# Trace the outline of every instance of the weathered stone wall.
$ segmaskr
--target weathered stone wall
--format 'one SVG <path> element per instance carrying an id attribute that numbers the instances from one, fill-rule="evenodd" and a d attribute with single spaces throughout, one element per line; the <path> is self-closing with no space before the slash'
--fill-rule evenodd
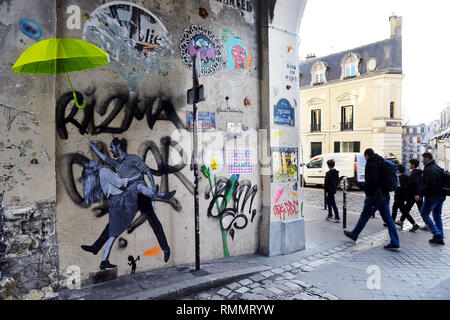
<path id="1" fill-rule="evenodd" d="M 55 168 L 55 142 L 54 99 L 55 75 L 33 75 L 17 74 L 12 71 L 13 64 L 25 49 L 40 40 L 54 37 L 56 30 L 56 19 L 55 2 L 52 0 L 34 1 L 0 1 L 0 41 L 1 45 L 0 66 L 0 197 L 1 201 L 0 218 L 0 299 L 8 299 L 49 297 L 58 284 L 57 251 L 55 233 L 55 211 L 56 191 Z"/>
<path id="2" fill-rule="evenodd" d="M 2 212 L 0 219 L 1 226 L 0 235 L 0 244 L 1 286 L 0 297 L 4 299 L 35 299 L 52 297 L 54 292 L 58 289 L 58 256 L 56 242 L 55 218 L 56 214 L 54 200 L 45 202 L 36 202 L 32 205 L 24 207 L 10 207 Z"/>

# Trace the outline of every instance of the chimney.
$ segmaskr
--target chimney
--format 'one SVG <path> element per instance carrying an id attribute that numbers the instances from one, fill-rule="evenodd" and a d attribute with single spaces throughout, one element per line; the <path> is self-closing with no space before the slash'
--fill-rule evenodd
<path id="1" fill-rule="evenodd" d="M 402 17 L 397 17 L 394 12 L 389 18 L 390 24 L 390 34 L 391 38 L 397 37 L 401 37 L 402 35 Z"/>

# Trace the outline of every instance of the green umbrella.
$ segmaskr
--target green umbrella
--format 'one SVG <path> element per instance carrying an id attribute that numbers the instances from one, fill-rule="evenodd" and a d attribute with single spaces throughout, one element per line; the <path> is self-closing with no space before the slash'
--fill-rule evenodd
<path id="1" fill-rule="evenodd" d="M 69 74 L 69 72 L 86 70 L 109 64 L 108 58 L 108 54 L 96 46 L 88 42 L 79 39 L 63 38 L 52 38 L 35 43 L 24 51 L 13 66 L 13 71 L 24 74 L 47 74 L 66 73 L 72 90 L 75 103 L 78 108 L 83 109 L 86 105 L 86 99 L 81 106 L 78 103 L 77 99 Z"/>

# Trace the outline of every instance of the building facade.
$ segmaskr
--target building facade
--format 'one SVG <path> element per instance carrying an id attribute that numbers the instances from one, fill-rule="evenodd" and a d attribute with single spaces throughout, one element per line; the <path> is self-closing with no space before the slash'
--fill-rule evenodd
<path id="1" fill-rule="evenodd" d="M 361 152 L 370 147 L 383 156 L 393 155 L 400 158 L 402 151 L 402 81 L 404 77 L 402 73 L 402 41 L 401 32 L 402 18 L 394 15 L 390 17 L 391 29 L 391 37 L 381 41 L 327 56 L 318 58 L 309 56 L 306 60 L 300 63 L 300 90 L 301 136 L 304 157 L 303 162 L 318 154 L 341 152 Z"/>

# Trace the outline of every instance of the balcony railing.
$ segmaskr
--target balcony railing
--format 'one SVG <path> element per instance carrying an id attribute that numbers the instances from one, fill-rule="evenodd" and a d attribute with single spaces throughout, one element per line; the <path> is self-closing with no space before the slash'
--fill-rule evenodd
<path id="1" fill-rule="evenodd" d="M 348 130 L 353 130 L 353 121 L 349 122 L 341 122 L 341 131 Z"/>
<path id="2" fill-rule="evenodd" d="M 317 124 L 311 124 L 311 132 L 320 132 L 321 130 L 321 124 L 319 123 Z"/>

